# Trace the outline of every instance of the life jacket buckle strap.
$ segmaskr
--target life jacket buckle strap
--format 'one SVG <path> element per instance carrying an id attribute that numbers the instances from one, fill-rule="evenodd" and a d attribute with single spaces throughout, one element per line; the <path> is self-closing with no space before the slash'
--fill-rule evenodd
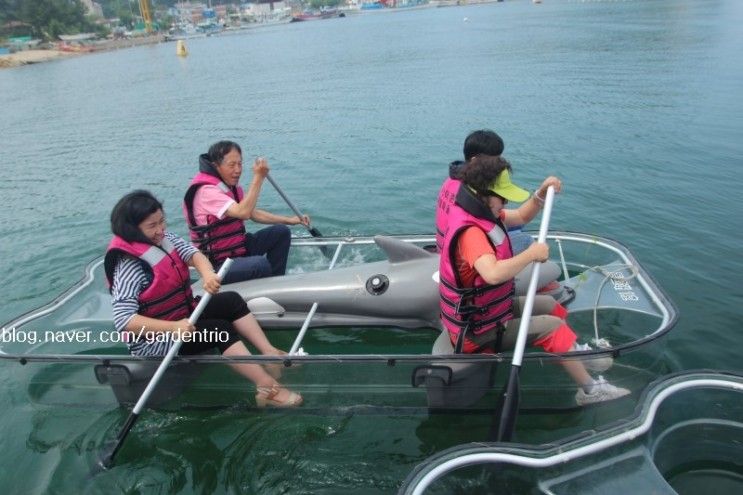
<path id="1" fill-rule="evenodd" d="M 506 329 L 505 325 L 501 323 L 499 323 L 497 327 L 496 335 L 496 339 L 494 347 L 495 352 L 497 353 L 501 352 L 501 348 L 504 334 Z"/>
<path id="2" fill-rule="evenodd" d="M 454 308 L 455 314 L 460 315 L 468 315 L 472 313 L 473 306 L 468 304 L 464 304 L 465 297 L 463 296 L 458 299 Z"/>
<path id="3" fill-rule="evenodd" d="M 468 321 L 466 325 L 462 328 L 458 334 L 457 339 L 455 346 L 454 353 L 457 354 L 461 354 L 463 351 L 463 347 L 466 333 L 470 330 L 470 322 Z"/>

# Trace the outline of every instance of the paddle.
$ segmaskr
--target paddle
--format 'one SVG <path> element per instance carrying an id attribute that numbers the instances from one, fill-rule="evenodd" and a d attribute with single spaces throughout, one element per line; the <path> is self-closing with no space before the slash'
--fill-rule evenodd
<path id="1" fill-rule="evenodd" d="M 535 263 L 533 268 L 519 325 L 517 340 L 515 345 L 511 368 L 509 377 L 501 395 L 500 418 L 495 441 L 510 441 L 514 429 L 516 417 L 518 413 L 519 393 L 519 374 L 526 342 L 527 332 L 536 294 L 541 263 Z M 547 191 L 544 208 L 537 241 L 541 243 L 545 242 L 549 224 L 554 196 L 554 189 L 551 185 Z M 493 437 L 493 431 L 491 431 L 491 440 Z"/>
<path id="2" fill-rule="evenodd" d="M 145 406 L 149 398 L 174 357 L 178 352 L 182 344 L 181 340 L 176 340 L 161 362 L 141 396 L 134 407 L 122 429 L 117 437 L 116 443 L 109 451 L 100 456 L 97 463 L 100 468 L 107 469 L 113 465 L 114 457 L 123 444 L 124 440 L 139 417 L 140 413 Z M 195 324 L 211 298 L 211 294 L 207 292 L 203 296 L 194 310 L 188 319 L 191 324 Z M 218 273 L 219 278 L 223 279 L 234 260 L 227 258 L 222 265 Z"/>
<path id="3" fill-rule="evenodd" d="M 278 193 L 284 200 L 287 204 L 300 219 L 302 219 L 303 215 L 283 191 L 271 176 L 269 173 L 265 176 Z M 305 227 L 312 236 L 316 238 L 323 238 L 322 234 L 315 228 L 305 224 Z M 332 259 L 333 253 L 326 244 L 318 247 L 327 258 Z"/>

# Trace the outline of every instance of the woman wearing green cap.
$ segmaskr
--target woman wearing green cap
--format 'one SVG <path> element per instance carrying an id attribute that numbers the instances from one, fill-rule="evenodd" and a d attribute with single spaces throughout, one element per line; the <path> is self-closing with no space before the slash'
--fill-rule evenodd
<path id="1" fill-rule="evenodd" d="M 445 213 L 447 225 L 441 250 L 440 285 L 442 323 L 447 330 L 457 353 L 494 353 L 513 348 L 518 334 L 519 319 L 525 298 L 514 296 L 514 276 L 532 262 L 543 262 L 548 259 L 549 249 L 546 243 L 534 243 L 521 253 L 514 255 L 507 231 L 510 226 L 527 224 L 540 212 L 548 186 L 553 186 L 556 193 L 561 191 L 561 181 L 555 177 L 547 177 L 533 195 L 511 182 L 511 164 L 500 156 L 479 155 L 470 160 L 460 172 L 461 185 L 451 194 L 455 197 Z M 574 350 L 589 350 L 587 346 L 577 346 L 575 334 L 565 321 L 567 310 L 550 296 L 536 296 L 529 327 L 528 344 L 541 347 L 550 353 L 562 353 Z M 611 400 L 628 394 L 629 390 L 613 386 L 601 377 L 593 379 L 586 370 L 603 371 L 613 365 L 610 356 L 585 361 L 562 360 L 562 365 L 579 386 L 575 401 L 580 405 Z M 522 203 L 517 209 L 505 209 L 509 201 Z"/>

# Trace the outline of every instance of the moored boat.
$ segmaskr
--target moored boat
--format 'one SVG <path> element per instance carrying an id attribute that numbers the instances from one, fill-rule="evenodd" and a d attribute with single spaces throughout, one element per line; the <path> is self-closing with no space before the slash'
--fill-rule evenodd
<path id="1" fill-rule="evenodd" d="M 206 32 L 198 29 L 192 24 L 188 23 L 184 23 L 170 29 L 164 36 L 164 41 L 176 41 L 187 40 L 195 38 L 206 37 Z"/>
<path id="2" fill-rule="evenodd" d="M 293 16 L 291 22 L 297 22 L 317 20 L 328 19 L 336 17 L 345 17 L 344 13 L 336 9 L 322 9 L 320 10 L 307 10 Z"/>

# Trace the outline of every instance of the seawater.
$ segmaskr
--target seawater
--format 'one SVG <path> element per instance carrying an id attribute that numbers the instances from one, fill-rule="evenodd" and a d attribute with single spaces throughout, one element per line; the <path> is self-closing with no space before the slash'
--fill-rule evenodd
<path id="1" fill-rule="evenodd" d="M 246 164 L 259 155 L 268 157 L 274 179 L 325 235 L 432 232 L 434 199 L 449 161 L 460 158 L 462 141 L 470 130 L 490 127 L 503 136 L 518 182 L 534 189 L 546 175 L 560 175 L 566 186 L 554 209 L 552 228 L 614 237 L 628 246 L 679 306 L 682 318 L 667 338 L 666 365 L 670 371 L 698 367 L 741 370 L 741 208 L 738 173 L 743 162 L 742 33 L 743 5 L 733 0 L 548 1 L 538 6 L 526 1 L 350 16 L 345 18 L 256 29 L 237 35 L 188 40 L 189 57 L 176 57 L 174 44 L 161 44 L 0 71 L 0 274 L 0 322 L 47 302 L 79 279 L 86 262 L 102 254 L 109 237 L 108 215 L 117 198 L 134 188 L 148 188 L 164 200 L 172 231 L 186 233 L 179 206 L 187 181 L 196 172 L 197 158 L 214 140 L 232 139 L 242 143 Z M 127 441 L 143 453 L 95 479 L 91 492 L 194 493 L 392 493 L 410 469 L 432 452 L 430 437 L 441 434 L 450 445 L 478 435 L 458 429 L 436 433 L 419 417 L 307 417 L 288 414 L 246 415 L 195 411 L 180 414 L 149 412 Z M 87 466 L 79 457 L 118 430 L 125 413 L 116 410 L 97 414 L 35 406 L 9 374 L 0 377 L 5 392 L 0 400 L 0 481 L 12 493 L 72 492 L 83 488 Z M 266 183 L 259 204 L 267 210 L 290 214 L 280 197 Z"/>

